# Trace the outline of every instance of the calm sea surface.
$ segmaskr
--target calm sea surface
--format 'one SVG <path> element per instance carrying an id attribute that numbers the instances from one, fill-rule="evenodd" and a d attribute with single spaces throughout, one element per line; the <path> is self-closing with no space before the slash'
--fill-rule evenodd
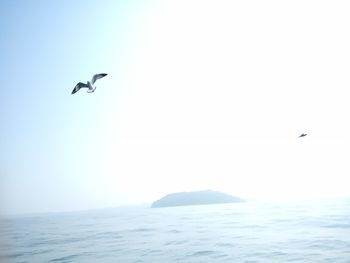
<path id="1" fill-rule="evenodd" d="M 250 202 L 233 204 L 196 206 L 151 209 L 146 207 L 121 208 L 83 212 L 25 216 L 2 220 L 1 225 L 1 262 L 141 262 L 280 262 L 350 262 L 350 199 L 342 200 L 279 204 L 255 203 Z"/>

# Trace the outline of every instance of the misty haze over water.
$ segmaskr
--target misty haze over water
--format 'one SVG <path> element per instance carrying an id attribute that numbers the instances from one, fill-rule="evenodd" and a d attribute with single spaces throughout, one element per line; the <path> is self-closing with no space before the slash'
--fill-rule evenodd
<path id="1" fill-rule="evenodd" d="M 175 1 L 130 0 L 126 1 L 71 1 L 17 0 L 0 2 L 0 49 L 2 80 L 0 106 L 0 262 L 60 262 L 285 262 L 350 262 L 349 199 L 325 199 L 349 197 L 349 163 L 350 135 L 349 114 L 350 2 L 305 0 L 285 1 L 213 1 L 197 0 Z M 153 202 L 168 193 L 214 189 L 248 200 L 256 200 L 260 202 L 151 209 L 147 207 L 100 209 L 105 208 Z M 89 80 L 93 74 L 104 72 L 109 75 L 97 83 L 98 88 L 91 95 L 83 91 L 70 95 L 77 82 Z"/>
<path id="2" fill-rule="evenodd" d="M 5 256 L 7 262 L 153 262 L 331 262 L 348 263 L 350 259 L 350 199 L 335 199 L 331 200 L 286 203 L 256 203 L 252 202 L 242 203 L 162 208 L 136 207 L 109 209 L 92 211 L 15 217 L 5 221 L 7 246 L 2 248 L 1 254 Z"/>

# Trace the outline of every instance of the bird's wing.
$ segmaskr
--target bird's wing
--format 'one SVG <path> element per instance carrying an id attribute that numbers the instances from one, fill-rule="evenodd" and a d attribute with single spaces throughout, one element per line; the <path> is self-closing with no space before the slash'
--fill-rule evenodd
<path id="1" fill-rule="evenodd" d="M 79 91 L 80 89 L 81 88 L 88 87 L 88 85 L 84 83 L 80 82 L 74 87 L 74 88 L 71 94 L 73 94 Z"/>
<path id="2" fill-rule="evenodd" d="M 99 73 L 101 74 L 95 74 L 92 79 L 91 81 L 93 85 L 96 81 L 97 80 L 106 76 L 108 74 L 104 73 Z"/>

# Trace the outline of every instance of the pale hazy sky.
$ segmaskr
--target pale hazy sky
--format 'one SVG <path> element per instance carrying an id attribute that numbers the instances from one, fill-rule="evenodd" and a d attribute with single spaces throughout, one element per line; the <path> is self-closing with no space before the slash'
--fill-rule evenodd
<path id="1" fill-rule="evenodd" d="M 350 88 L 350 3 L 346 1 L 193 1 L 52 1 L 1 1 L 0 31 L 1 68 L 2 76 L 0 106 L 1 129 L 0 208 L 3 213 L 25 213 L 76 210 L 151 202 L 170 192 L 206 189 L 220 190 L 243 198 L 258 200 L 279 200 L 350 196 L 349 184 L 350 170 L 349 154 L 350 148 Z M 70 92 L 77 82 L 89 80 L 93 74 L 105 72 L 109 75 L 97 82 L 97 91 L 91 95 L 83 91 L 71 96 Z M 301 133 L 308 133 L 308 137 L 297 138 Z"/>

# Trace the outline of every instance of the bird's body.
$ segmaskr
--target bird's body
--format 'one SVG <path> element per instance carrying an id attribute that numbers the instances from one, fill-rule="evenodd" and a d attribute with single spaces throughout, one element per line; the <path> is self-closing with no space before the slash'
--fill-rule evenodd
<path id="1" fill-rule="evenodd" d="M 88 88 L 87 92 L 89 93 L 93 93 L 96 89 L 96 85 L 95 84 L 96 80 L 104 77 L 108 74 L 104 73 L 99 73 L 101 74 L 96 74 L 92 77 L 91 81 L 87 81 L 87 83 L 83 83 L 81 82 L 77 83 L 73 90 L 71 94 L 73 94 L 77 92 L 82 88 Z"/>
<path id="2" fill-rule="evenodd" d="M 90 93 L 94 92 L 96 88 L 96 85 L 95 85 L 89 81 L 87 81 L 88 88 L 87 92 Z"/>
<path id="3" fill-rule="evenodd" d="M 307 136 L 307 134 L 304 134 L 304 133 L 300 135 L 299 138 Z"/>

